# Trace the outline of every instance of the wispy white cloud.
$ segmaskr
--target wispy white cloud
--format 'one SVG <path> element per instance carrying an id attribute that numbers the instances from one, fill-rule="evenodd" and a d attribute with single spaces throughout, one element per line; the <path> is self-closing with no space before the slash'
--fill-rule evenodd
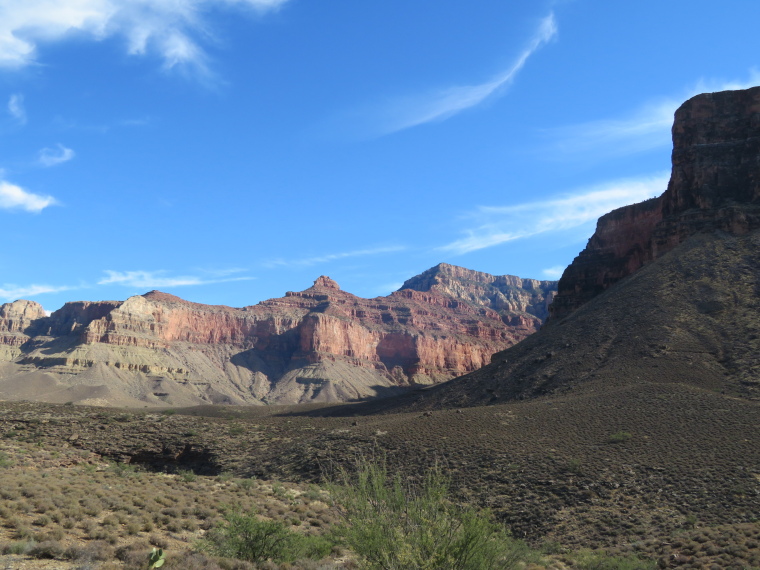
<path id="1" fill-rule="evenodd" d="M 294 260 L 276 259 L 266 261 L 262 264 L 267 268 L 278 267 L 305 267 L 339 260 L 349 258 L 361 257 L 396 252 L 405 250 L 406 246 L 391 246 L 357 250 L 311 257 L 298 259 Z"/>
<path id="2" fill-rule="evenodd" d="M 428 123 L 442 121 L 504 93 L 505 88 L 512 82 L 531 56 L 541 47 L 557 36 L 557 25 L 555 15 L 551 13 L 542 20 L 527 45 L 507 69 L 485 82 L 473 85 L 463 85 L 441 88 L 425 93 L 398 98 L 378 104 L 352 110 L 327 122 L 329 128 L 361 136 L 380 136 Z"/>
<path id="3" fill-rule="evenodd" d="M 38 160 L 41 165 L 45 167 L 49 167 L 64 163 L 74 158 L 75 154 L 73 150 L 62 145 L 58 144 L 56 149 L 45 148 L 40 151 Z"/>
<path id="4" fill-rule="evenodd" d="M 227 282 L 252 280 L 254 277 L 243 276 L 239 277 L 227 277 L 208 279 L 196 276 L 175 276 L 167 275 L 168 271 L 145 271 L 141 270 L 120 272 L 111 270 L 105 270 L 106 277 L 98 281 L 98 285 L 119 285 L 140 288 L 155 288 L 204 285 Z"/>
<path id="5" fill-rule="evenodd" d="M 550 130 L 549 133 L 558 139 L 557 147 L 560 151 L 575 155 L 595 150 L 595 156 L 629 154 L 671 145 L 670 130 L 672 126 L 675 112 L 684 101 L 700 93 L 742 89 L 760 84 L 760 71 L 752 69 L 747 80 L 700 80 L 678 97 L 666 97 L 646 104 L 622 118 L 599 120 Z"/>
<path id="6" fill-rule="evenodd" d="M 62 286 L 58 286 L 38 285 L 34 284 L 26 286 L 19 286 L 12 284 L 4 284 L 0 289 L 0 299 L 7 302 L 22 299 L 27 299 L 41 294 L 50 293 L 55 293 L 73 289 L 72 287 Z"/>
<path id="7" fill-rule="evenodd" d="M 245 268 L 235 267 L 230 268 L 199 268 L 198 271 L 206 275 L 211 276 L 215 278 L 221 278 L 228 277 L 232 275 L 243 273 L 249 270 Z"/>
<path id="8" fill-rule="evenodd" d="M 621 206 L 642 201 L 660 194 L 666 189 L 670 174 L 664 173 L 649 177 L 615 181 L 602 184 L 567 195 L 543 201 L 503 207 L 481 207 L 467 216 L 474 221 L 474 227 L 465 230 L 465 236 L 444 246 L 439 250 L 462 254 L 541 234 L 572 229 L 594 222 L 602 215 Z"/>
<path id="9" fill-rule="evenodd" d="M 563 273 L 566 268 L 567 267 L 563 265 L 559 265 L 548 268 L 542 270 L 542 275 L 547 278 L 551 280 L 557 280 L 561 277 Z"/>
<path id="10" fill-rule="evenodd" d="M 29 192 L 16 185 L 0 180 L 0 209 L 17 210 L 24 210 L 28 212 L 37 213 L 41 212 L 44 208 L 57 204 L 56 200 L 51 196 L 40 195 Z"/>
<path id="11" fill-rule="evenodd" d="M 27 116 L 24 104 L 24 96 L 21 94 L 14 94 L 10 96 L 7 107 L 9 113 L 14 120 L 20 124 L 26 124 L 27 120 Z"/>
<path id="12" fill-rule="evenodd" d="M 251 9 L 260 12 L 277 9 L 289 0 L 80 0 L 65 2 L 57 0 L 4 0 L 0 5 L 0 67 L 21 68 L 36 62 L 37 46 L 42 43 L 58 41 L 75 34 L 98 41 L 111 36 L 121 36 L 126 39 L 128 53 L 137 55 L 156 50 L 162 57 L 166 68 L 187 65 L 202 71 L 206 71 L 206 54 L 196 38 L 211 36 L 204 19 L 209 10 L 222 7 Z"/>

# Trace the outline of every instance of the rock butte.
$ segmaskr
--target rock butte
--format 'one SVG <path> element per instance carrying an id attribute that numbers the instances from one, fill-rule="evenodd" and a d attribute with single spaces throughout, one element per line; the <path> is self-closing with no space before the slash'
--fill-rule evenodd
<path id="1" fill-rule="evenodd" d="M 687 101 L 676 111 L 673 129 L 672 173 L 667 189 L 661 196 L 638 204 L 622 207 L 601 217 L 586 247 L 566 270 L 559 282 L 557 296 L 550 310 L 552 322 L 565 317 L 586 302 L 644 265 L 662 256 L 696 233 L 717 230 L 736 235 L 745 234 L 760 227 L 760 87 L 743 90 L 701 94 Z"/>
<path id="2" fill-rule="evenodd" d="M 346 401 L 393 393 L 406 387 L 442 382 L 485 365 L 494 352 L 512 345 L 538 330 L 546 316 L 557 282 L 488 275 L 443 263 L 407 281 L 401 289 L 386 297 L 363 299 L 341 290 L 336 281 L 321 275 L 309 289 L 241 308 L 195 304 L 157 290 L 122 301 L 72 302 L 47 317 L 39 304 L 29 301 L 17 301 L 0 306 L 0 398 L 117 405 L 190 405 L 202 403 L 294 403 L 314 401 Z"/>

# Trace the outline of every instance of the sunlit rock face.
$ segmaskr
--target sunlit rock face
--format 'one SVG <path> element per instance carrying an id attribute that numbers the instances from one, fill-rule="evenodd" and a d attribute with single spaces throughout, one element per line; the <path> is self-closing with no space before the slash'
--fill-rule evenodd
<path id="1" fill-rule="evenodd" d="M 333 279 L 321 275 L 311 288 L 242 308 L 196 304 L 156 290 L 121 301 L 68 303 L 48 317 L 37 303 L 20 301 L 0 307 L 0 335 L 5 335 L 3 359 L 17 366 L 4 371 L 6 390 L 0 377 L 0 397 L 13 397 L 13 379 L 32 372 L 41 384 L 39 399 L 93 402 L 83 386 L 98 387 L 97 403 L 124 405 L 141 403 L 183 405 L 203 403 L 294 403 L 310 401 L 344 401 L 394 393 L 409 386 L 441 382 L 486 365 L 494 352 L 515 344 L 541 327 L 557 283 L 490 275 L 443 263 L 408 281 L 401 289 L 386 297 L 366 299 L 344 292 Z"/>

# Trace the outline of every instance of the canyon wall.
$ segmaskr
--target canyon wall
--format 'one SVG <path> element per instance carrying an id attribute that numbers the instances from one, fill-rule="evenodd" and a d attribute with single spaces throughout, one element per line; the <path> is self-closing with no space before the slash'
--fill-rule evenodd
<path id="1" fill-rule="evenodd" d="M 746 90 L 701 94 L 687 101 L 676 111 L 673 129 L 672 173 L 667 189 L 660 197 L 616 210 L 600 218 L 596 230 L 586 247 L 566 270 L 559 282 L 557 295 L 550 309 L 550 323 L 561 319 L 615 283 L 668 252 L 694 234 L 718 230 L 739 236 L 760 227 L 760 86 Z"/>
<path id="2" fill-rule="evenodd" d="M 392 392 L 409 386 L 436 383 L 472 371 L 488 363 L 493 353 L 516 343 L 539 329 L 557 283 L 483 274 L 443 263 L 408 281 L 403 288 L 386 297 L 363 299 L 341 290 L 333 280 L 322 275 L 311 288 L 242 308 L 196 304 L 156 291 L 119 301 L 69 303 L 47 317 L 37 303 L 20 301 L 0 306 L 0 338 L 2 359 L 17 366 L 2 373 L 8 382 L 30 374 L 61 399 L 85 392 L 80 386 L 99 386 L 106 403 L 188 404 L 205 402 L 226 403 L 287 403 L 359 399 Z M 0 398 L 12 396 L 12 387 L 4 391 L 0 377 Z"/>

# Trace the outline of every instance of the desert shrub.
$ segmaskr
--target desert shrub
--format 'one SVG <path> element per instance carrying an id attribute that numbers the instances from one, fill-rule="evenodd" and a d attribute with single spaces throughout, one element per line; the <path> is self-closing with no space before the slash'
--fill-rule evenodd
<path id="1" fill-rule="evenodd" d="M 64 557 L 80 561 L 91 562 L 109 561 L 115 559 L 115 549 L 109 544 L 101 540 L 90 541 L 85 547 L 73 545 L 68 548 Z"/>
<path id="2" fill-rule="evenodd" d="M 44 527 L 50 524 L 51 522 L 51 518 L 46 515 L 41 515 L 32 521 L 32 524 L 36 526 Z"/>
<path id="3" fill-rule="evenodd" d="M 137 465 L 120 462 L 115 462 L 110 464 L 110 470 L 115 474 L 120 477 L 126 477 L 136 475 L 139 473 L 140 470 Z"/>
<path id="4" fill-rule="evenodd" d="M 193 471 L 189 470 L 180 470 L 178 473 L 179 477 L 181 478 L 183 482 L 193 482 L 197 480 L 197 475 Z"/>
<path id="5" fill-rule="evenodd" d="M 511 569 L 540 557 L 524 543 L 511 538 L 504 527 L 493 521 L 490 512 L 455 505 L 448 500 L 449 481 L 436 467 L 428 472 L 420 486 L 404 485 L 400 474 L 390 477 L 385 465 L 380 462 L 362 461 L 353 477 L 345 471 L 339 471 L 338 481 L 329 485 L 330 493 L 338 508 L 344 523 L 339 532 L 346 542 L 365 562 L 368 568 L 388 570 L 404 569 L 468 570 Z"/>
<path id="6" fill-rule="evenodd" d="M 255 483 L 255 479 L 253 478 L 247 478 L 245 479 L 241 479 L 236 482 L 239 487 L 244 490 L 247 491 L 251 490 L 254 487 Z"/>
<path id="7" fill-rule="evenodd" d="M 33 557 L 43 559 L 60 559 L 64 557 L 65 553 L 65 547 L 57 541 L 53 540 L 47 540 L 34 545 L 29 549 L 28 554 Z"/>
<path id="8" fill-rule="evenodd" d="M 44 532 L 38 534 L 38 540 L 52 540 L 59 541 L 63 539 L 66 535 L 63 529 L 59 527 L 55 527 L 49 529 Z"/>
<path id="9" fill-rule="evenodd" d="M 208 532 L 199 545 L 201 550 L 206 550 L 215 555 L 255 562 L 263 562 L 269 560 L 276 562 L 292 562 L 299 559 L 321 559 L 328 555 L 334 543 L 328 538 L 302 535 L 290 530 L 281 522 L 260 520 L 253 512 L 243 513 L 236 511 L 228 511 L 224 517 L 224 521 L 216 528 Z"/>
<path id="10" fill-rule="evenodd" d="M 23 540 L 19 541 L 15 541 L 10 543 L 3 544 L 0 548 L 0 553 L 5 554 L 15 554 L 20 555 L 27 554 L 31 548 L 35 546 L 36 542 L 32 540 Z"/>
<path id="11" fill-rule="evenodd" d="M 655 562 L 650 560 L 644 560 L 634 557 L 629 557 L 609 556 L 602 552 L 584 551 L 575 554 L 573 568 L 580 570 L 653 570 L 658 567 Z"/>
<path id="12" fill-rule="evenodd" d="M 609 443 L 621 443 L 629 440 L 632 438 L 632 434 L 629 432 L 623 431 L 619 431 L 614 433 L 609 436 Z"/>

